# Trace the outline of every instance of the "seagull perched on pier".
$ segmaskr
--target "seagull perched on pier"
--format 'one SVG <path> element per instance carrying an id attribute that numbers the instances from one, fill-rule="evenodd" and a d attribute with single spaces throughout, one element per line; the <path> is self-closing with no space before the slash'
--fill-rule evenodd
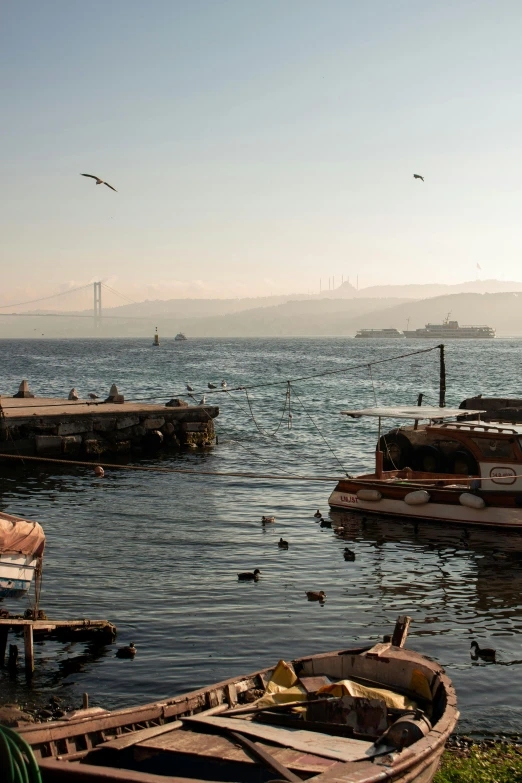
<path id="1" fill-rule="evenodd" d="M 216 389 L 217 387 L 217 386 L 209 382 L 208 384 L 208 388 L 211 389 Z"/>
<path id="2" fill-rule="evenodd" d="M 419 179 L 423 181 L 424 183 L 424 177 L 422 175 L 414 174 L 413 173 L 413 177 L 416 179 Z"/>
<path id="3" fill-rule="evenodd" d="M 104 184 L 105 185 L 113 190 L 113 191 L 118 192 L 115 188 L 108 183 L 102 180 L 98 177 L 95 175 L 85 174 L 81 174 L 81 176 L 92 178 L 96 180 L 96 185 Z"/>
<path id="4" fill-rule="evenodd" d="M 222 389 L 226 390 L 227 388 L 227 384 L 226 380 L 222 380 L 221 383 L 221 385 Z"/>
<path id="5" fill-rule="evenodd" d="M 186 385 L 186 389 L 190 392 L 194 391 L 194 389 L 191 385 L 187 383 Z"/>
<path id="6" fill-rule="evenodd" d="M 97 395 L 93 393 L 89 393 L 88 396 L 90 399 L 94 400 L 99 399 L 98 395 Z"/>

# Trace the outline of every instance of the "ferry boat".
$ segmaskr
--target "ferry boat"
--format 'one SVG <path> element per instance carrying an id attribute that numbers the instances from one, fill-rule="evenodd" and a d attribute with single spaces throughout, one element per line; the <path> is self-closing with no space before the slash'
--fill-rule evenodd
<path id="1" fill-rule="evenodd" d="M 405 335 L 396 329 L 392 328 L 387 328 L 383 329 L 361 329 L 356 333 L 355 338 L 403 338 Z"/>
<path id="2" fill-rule="evenodd" d="M 450 314 L 448 315 L 442 324 L 426 324 L 424 328 L 419 328 L 415 330 L 405 331 L 404 336 L 408 338 L 420 338 L 424 339 L 429 338 L 441 339 L 466 338 L 470 339 L 481 338 L 495 338 L 495 331 L 492 327 L 484 325 L 466 326 L 460 326 L 457 321 L 449 320 Z"/>
<path id="3" fill-rule="evenodd" d="M 180 332 L 181 333 L 176 334 L 175 338 L 175 341 L 183 341 L 187 340 L 187 338 L 185 334 Z"/>
<path id="4" fill-rule="evenodd" d="M 430 783 L 434 778 L 445 745 L 459 718 L 453 685 L 438 662 L 403 647 L 411 617 L 400 616 L 392 635 L 375 644 L 312 655 L 216 683 L 204 688 L 156 702 L 113 711 L 97 707 L 70 713 L 63 720 L 20 726 L 17 731 L 32 748 L 43 778 L 47 783 L 126 781 L 141 783 L 166 780 L 181 783 L 267 781 L 276 780 L 286 783 L 349 781 L 373 783 L 379 780 L 397 783 Z"/>
<path id="5" fill-rule="evenodd" d="M 370 416 L 379 418 L 379 436 L 382 418 L 408 419 L 417 421 L 428 420 L 428 424 L 418 428 L 419 435 L 430 444 L 419 447 L 418 468 L 407 466 L 385 470 L 382 444 L 387 435 L 379 439 L 375 455 L 375 472 L 341 479 L 330 496 L 329 505 L 334 509 L 351 509 L 379 515 L 431 520 L 507 529 L 522 529 L 522 426 L 509 426 L 499 423 L 480 423 L 480 416 L 484 411 L 426 407 L 371 408 L 341 412 L 351 417 Z M 462 413 L 479 418 L 478 421 L 443 421 L 447 418 L 462 417 Z M 438 460 L 430 464 L 427 456 Z M 400 428 L 397 433 L 406 440 Z M 393 448 L 387 456 L 393 456 Z"/>
<path id="6" fill-rule="evenodd" d="M 34 576 L 41 571 L 41 566 L 45 544 L 45 537 L 43 529 L 39 523 L 26 520 L 16 516 L 0 513 L 0 598 L 18 598 L 26 594 L 30 587 Z"/>

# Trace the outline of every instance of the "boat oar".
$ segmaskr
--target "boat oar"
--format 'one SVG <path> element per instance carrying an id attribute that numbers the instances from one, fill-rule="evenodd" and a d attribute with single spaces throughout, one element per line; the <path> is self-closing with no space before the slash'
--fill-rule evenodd
<path id="1" fill-rule="evenodd" d="M 268 710 L 273 711 L 285 711 L 290 710 L 295 707 L 308 706 L 315 701 L 324 700 L 324 698 L 319 699 L 304 700 L 261 706 L 254 705 L 225 710 L 222 714 L 222 716 L 233 717 L 237 715 L 249 714 L 256 713 Z M 326 700 L 331 701 L 340 697 L 331 697 Z"/>
<path id="2" fill-rule="evenodd" d="M 282 780 L 290 781 L 288 783 L 302 783 L 302 779 L 292 772 L 267 751 L 239 732 L 227 730 L 227 733 L 237 741 L 241 745 L 248 750 L 275 772 L 279 775 Z"/>

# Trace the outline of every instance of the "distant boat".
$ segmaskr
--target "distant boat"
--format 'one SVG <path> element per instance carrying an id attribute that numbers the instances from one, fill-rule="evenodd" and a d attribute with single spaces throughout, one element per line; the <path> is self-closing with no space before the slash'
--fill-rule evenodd
<path id="1" fill-rule="evenodd" d="M 403 338 L 404 334 L 394 328 L 386 328 L 382 329 L 361 329 L 356 333 L 355 338 Z"/>
<path id="2" fill-rule="evenodd" d="M 484 325 L 460 326 L 458 322 L 449 320 L 450 313 L 442 324 L 426 324 L 424 328 L 419 328 L 415 330 L 405 331 L 404 334 L 407 338 L 434 338 L 438 339 L 457 338 L 466 338 L 470 339 L 477 338 L 495 338 L 495 331 L 492 327 Z"/>
<path id="3" fill-rule="evenodd" d="M 22 597 L 29 589 L 35 573 L 41 573 L 41 566 L 45 544 L 45 534 L 40 524 L 0 512 L 0 598 L 15 598 Z"/>
<path id="4" fill-rule="evenodd" d="M 183 341 L 187 340 L 187 338 L 185 334 L 180 332 L 175 337 L 175 341 Z"/>

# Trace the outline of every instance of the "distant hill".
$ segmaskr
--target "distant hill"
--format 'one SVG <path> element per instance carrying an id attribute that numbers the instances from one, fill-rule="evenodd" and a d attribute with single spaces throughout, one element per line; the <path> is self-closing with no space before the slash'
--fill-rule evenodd
<path id="1" fill-rule="evenodd" d="M 421 300 L 380 299 L 328 300 L 288 303 L 269 308 L 258 309 L 236 314 L 204 319 L 187 319 L 183 324 L 184 331 L 194 336 L 324 336 L 328 335 L 353 336 L 359 328 L 380 328 L 393 327 L 403 331 L 409 322 L 409 329 L 422 327 L 429 321 L 441 324 L 448 313 L 461 324 L 486 324 L 496 329 L 498 335 L 522 335 L 522 293 L 509 292 L 494 294 L 457 294 Z"/>
<path id="2" fill-rule="evenodd" d="M 333 291 L 327 294 L 332 297 L 353 298 L 357 297 L 374 298 L 395 297 L 413 299 L 423 299 L 447 295 L 463 293 L 489 293 L 522 292 L 522 282 L 510 281 L 501 281 L 494 279 L 478 280 L 449 285 L 441 284 L 417 284 L 372 286 L 356 290 L 350 283 L 345 283 Z"/>
<path id="3" fill-rule="evenodd" d="M 396 328 L 401 331 L 421 327 L 428 322 L 441 323 L 448 313 L 461 324 L 485 324 L 495 328 L 499 336 L 522 336 L 522 283 L 512 283 L 519 291 L 492 293 L 455 293 L 421 299 L 402 297 L 363 297 L 361 290 L 357 297 L 287 297 L 281 302 L 279 297 L 236 300 L 170 300 L 166 302 L 148 302 L 105 310 L 101 329 L 95 332 L 93 320 L 88 311 L 59 318 L 41 313 L 32 317 L 18 318 L 0 314 L 0 337 L 150 337 L 157 325 L 161 337 L 170 338 L 181 330 L 190 337 L 333 336 L 354 336 L 359 328 Z M 387 286 L 377 289 L 381 291 L 411 290 L 409 286 Z"/>
<path id="4" fill-rule="evenodd" d="M 512 292 L 490 294 L 477 294 L 469 293 L 438 297 L 399 304 L 370 314 L 366 313 L 352 319 L 346 326 L 354 332 L 361 328 L 379 328 L 394 327 L 403 332 L 409 320 L 409 329 L 421 328 L 428 322 L 441 323 L 448 313 L 451 313 L 451 318 L 458 321 L 460 325 L 487 325 L 495 328 L 498 336 L 522 335 L 522 293 Z"/>

